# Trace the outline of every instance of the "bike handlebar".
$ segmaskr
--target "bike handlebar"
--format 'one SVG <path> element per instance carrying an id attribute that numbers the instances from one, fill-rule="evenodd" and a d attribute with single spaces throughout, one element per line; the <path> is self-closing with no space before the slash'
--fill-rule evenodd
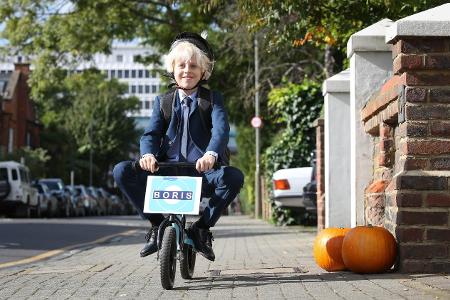
<path id="1" fill-rule="evenodd" d="M 172 167 L 181 168 L 191 168 L 195 169 L 196 167 L 196 163 L 194 162 L 157 162 L 157 166 L 160 168 L 174 168 Z M 133 169 L 139 171 L 145 171 L 140 167 L 139 160 L 135 160 L 133 163 Z M 216 162 L 213 167 L 213 169 L 216 169 L 220 167 L 220 163 Z"/>

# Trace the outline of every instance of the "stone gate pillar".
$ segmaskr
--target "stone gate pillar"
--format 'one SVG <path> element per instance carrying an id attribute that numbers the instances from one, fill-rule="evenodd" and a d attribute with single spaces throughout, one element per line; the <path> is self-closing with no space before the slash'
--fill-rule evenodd
<path id="1" fill-rule="evenodd" d="M 350 146 L 351 154 L 350 184 L 351 192 L 351 225 L 365 225 L 364 214 L 364 190 L 368 185 L 372 178 L 373 169 L 372 158 L 372 141 L 370 136 L 365 133 L 361 119 L 360 113 L 366 102 L 374 90 L 379 88 L 391 74 L 392 68 L 391 46 L 386 44 L 385 39 L 385 31 L 393 22 L 388 19 L 384 19 L 352 35 L 349 40 L 347 46 L 347 56 L 350 60 L 350 115 L 351 129 L 350 134 L 351 148 Z"/>
<path id="2" fill-rule="evenodd" d="M 325 81 L 323 85 L 325 120 L 325 181 L 324 179 L 326 192 L 325 196 L 325 227 L 350 227 L 351 223 L 350 192 L 350 70 L 345 70 L 333 76 Z"/>

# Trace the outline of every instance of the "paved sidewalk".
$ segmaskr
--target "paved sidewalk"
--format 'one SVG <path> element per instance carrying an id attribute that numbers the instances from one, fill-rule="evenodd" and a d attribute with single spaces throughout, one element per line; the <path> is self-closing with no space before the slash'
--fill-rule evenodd
<path id="1" fill-rule="evenodd" d="M 174 290 L 169 291 L 163 290 L 160 284 L 159 265 L 155 255 L 143 259 L 138 256 L 143 243 L 144 230 L 136 230 L 102 244 L 71 251 L 45 261 L 19 267 L 0 269 L 0 299 L 186 299 L 385 299 L 450 299 L 450 279 L 448 275 L 416 274 L 403 274 L 395 273 L 371 275 L 361 275 L 348 272 L 329 273 L 321 270 L 315 265 L 312 255 L 312 246 L 316 231 L 300 227 L 288 228 L 274 227 L 262 221 L 251 219 L 245 216 L 223 216 L 213 231 L 215 238 L 213 244 L 216 255 L 216 262 L 209 262 L 198 254 L 194 279 L 189 281 L 182 280 L 177 269 Z"/>

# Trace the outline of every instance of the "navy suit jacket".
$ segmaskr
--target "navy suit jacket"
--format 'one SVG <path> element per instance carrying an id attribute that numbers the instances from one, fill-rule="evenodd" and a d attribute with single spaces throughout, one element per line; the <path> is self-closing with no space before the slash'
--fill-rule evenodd
<path id="1" fill-rule="evenodd" d="M 189 123 L 189 132 L 194 144 L 203 154 L 207 151 L 213 151 L 217 153 L 221 159 L 228 143 L 230 129 L 227 114 L 224 107 L 223 96 L 218 92 L 212 91 L 212 114 L 211 112 L 212 127 L 211 131 L 204 127 L 200 115 L 197 99 L 193 100 L 190 106 Z M 169 148 L 173 143 L 179 130 L 181 130 L 181 104 L 177 90 L 176 97 L 169 125 L 166 132 L 164 132 L 164 124 L 165 122 L 163 113 L 160 107 L 160 96 L 156 97 L 154 102 L 153 111 L 149 124 L 146 128 L 140 140 L 140 148 L 141 156 L 149 153 L 154 154 L 158 160 L 163 161 Z"/>

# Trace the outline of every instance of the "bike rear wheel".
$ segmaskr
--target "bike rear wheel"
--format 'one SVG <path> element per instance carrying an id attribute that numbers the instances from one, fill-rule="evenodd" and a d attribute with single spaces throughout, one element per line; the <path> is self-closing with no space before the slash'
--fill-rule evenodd
<path id="1" fill-rule="evenodd" d="M 164 289 L 169 290 L 173 288 L 175 276 L 176 268 L 177 240 L 176 242 L 176 231 L 174 227 L 170 226 L 165 228 L 162 244 L 160 256 L 160 269 L 161 283 Z"/>
<path id="2" fill-rule="evenodd" d="M 192 279 L 194 271 L 196 259 L 196 253 L 191 245 L 185 244 L 180 254 L 180 269 L 181 277 L 184 279 Z"/>

